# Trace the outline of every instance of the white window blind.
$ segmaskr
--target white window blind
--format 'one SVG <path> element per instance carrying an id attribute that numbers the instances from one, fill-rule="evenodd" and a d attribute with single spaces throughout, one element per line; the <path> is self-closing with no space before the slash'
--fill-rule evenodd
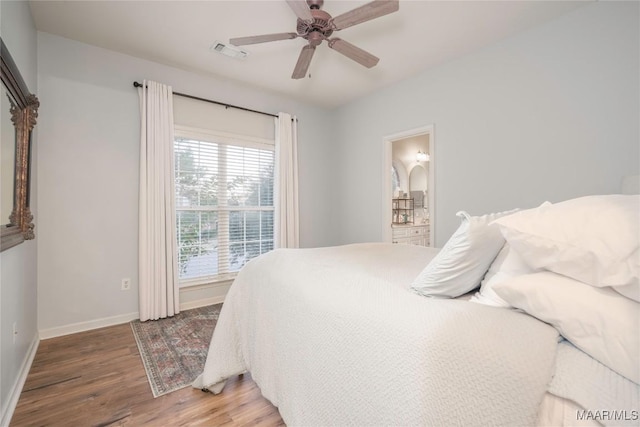
<path id="1" fill-rule="evenodd" d="M 217 143 L 181 137 L 177 137 L 175 143 L 176 165 L 176 202 L 179 258 L 179 276 L 181 280 L 207 279 L 212 280 L 223 279 L 236 272 L 249 260 L 273 249 L 273 228 L 274 218 L 273 185 L 274 149 L 264 149 Z"/>
<path id="2" fill-rule="evenodd" d="M 177 237 L 179 254 L 179 275 L 181 286 L 224 280 L 233 277 L 246 262 L 258 255 L 273 249 L 274 233 L 274 171 L 275 121 L 272 117 L 174 95 L 174 120 L 176 128 L 175 148 Z"/>
<path id="3" fill-rule="evenodd" d="M 274 248 L 274 141 L 195 129 L 176 125 L 175 154 L 177 238 L 179 254 L 179 275 L 181 286 L 229 279 L 249 260 Z"/>
<path id="4" fill-rule="evenodd" d="M 239 135 L 251 138 L 257 138 L 273 141 L 275 133 L 275 121 L 273 117 L 233 108 L 228 108 L 224 106 L 175 95 L 174 100 L 174 124 L 180 126 L 233 135 Z"/>

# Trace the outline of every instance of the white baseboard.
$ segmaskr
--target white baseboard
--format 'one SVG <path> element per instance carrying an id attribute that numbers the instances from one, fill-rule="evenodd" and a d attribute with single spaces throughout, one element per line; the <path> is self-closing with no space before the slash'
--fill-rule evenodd
<path id="1" fill-rule="evenodd" d="M 120 315 L 71 324 L 63 326 L 46 329 L 39 331 L 40 339 L 47 339 L 95 329 L 126 323 L 139 318 L 139 312 L 133 312 L 126 314 Z"/>
<path id="2" fill-rule="evenodd" d="M 39 331 L 39 336 L 41 340 L 67 335 L 120 324 L 129 322 L 133 320 L 139 319 L 139 311 L 125 314 L 82 322 L 75 323 L 63 326 L 46 329 Z M 218 295 L 180 303 L 180 309 L 181 311 L 219 303 L 223 303 L 229 284 L 226 289 L 223 290 L 221 295 Z"/>
<path id="3" fill-rule="evenodd" d="M 33 340 L 20 368 L 20 370 L 15 382 L 9 393 L 6 407 L 1 408 L 2 412 L 0 415 L 0 426 L 9 426 L 9 425 L 25 383 L 33 361 L 35 357 L 40 340 L 36 334 Z"/>

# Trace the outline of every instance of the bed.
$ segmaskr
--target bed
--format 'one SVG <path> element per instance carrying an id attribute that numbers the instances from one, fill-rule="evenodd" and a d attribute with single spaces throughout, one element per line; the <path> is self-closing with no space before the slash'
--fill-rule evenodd
<path id="1" fill-rule="evenodd" d="M 414 246 L 374 243 L 310 249 L 279 249 L 252 260 L 240 271 L 226 298 L 214 333 L 203 373 L 194 381 L 194 387 L 222 393 L 227 378 L 249 371 L 265 397 L 278 407 L 283 420 L 289 425 L 638 425 L 639 389 L 634 364 L 638 365 L 638 301 L 633 299 L 637 280 L 637 231 L 630 244 L 620 249 L 628 272 L 621 274 L 619 265 L 598 265 L 595 273 L 576 279 L 566 276 L 568 261 L 556 253 L 549 256 L 551 264 L 541 268 L 526 257 L 545 258 L 539 254 L 526 254 L 513 231 L 513 223 L 535 223 L 531 216 L 557 215 L 558 205 L 545 204 L 539 208 L 473 217 L 463 212 L 462 224 L 442 250 Z M 609 316 L 621 321 L 583 341 L 574 323 L 556 319 L 549 305 L 535 303 L 537 294 L 526 294 L 527 288 L 538 294 L 548 284 L 559 289 L 585 288 L 584 301 L 611 299 L 622 314 Z M 630 197 L 623 202 L 623 215 L 632 219 L 629 226 L 637 228 L 637 198 Z M 626 329 L 624 336 L 610 345 L 609 329 Z M 603 317 L 581 308 L 579 316 Z M 600 207 L 597 199 L 581 205 Z M 571 311 L 558 302 L 558 312 Z M 517 269 L 512 257 L 520 257 Z"/>

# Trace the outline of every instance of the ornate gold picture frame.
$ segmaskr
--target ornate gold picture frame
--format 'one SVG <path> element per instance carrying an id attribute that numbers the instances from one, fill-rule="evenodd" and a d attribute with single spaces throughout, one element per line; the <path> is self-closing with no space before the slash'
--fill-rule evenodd
<path id="1" fill-rule="evenodd" d="M 7 170 L 2 170 L 2 179 L 11 179 L 11 172 L 13 172 L 13 205 L 9 218 L 0 218 L 0 252 L 22 243 L 24 240 L 35 239 L 33 217 L 30 210 L 30 178 L 31 156 L 31 133 L 36 123 L 39 104 L 37 97 L 29 92 L 28 88 L 8 50 L 3 41 L 0 38 L 1 46 L 0 52 L 1 62 L 0 72 L 5 94 L 9 98 L 11 119 L 15 132 L 15 159 L 13 171 Z M 11 144 L 11 141 L 2 140 L 2 144 Z M 7 114 L 4 110 L 1 114 Z"/>

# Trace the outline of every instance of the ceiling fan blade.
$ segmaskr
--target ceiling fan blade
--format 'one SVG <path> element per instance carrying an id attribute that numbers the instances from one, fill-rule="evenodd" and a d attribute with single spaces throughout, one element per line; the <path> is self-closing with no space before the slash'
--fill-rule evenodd
<path id="1" fill-rule="evenodd" d="M 313 22 L 314 19 L 311 13 L 309 6 L 305 0 L 286 0 L 288 4 L 298 18 L 304 21 L 309 22 Z"/>
<path id="2" fill-rule="evenodd" d="M 310 65 L 313 55 L 315 51 L 315 46 L 307 45 L 302 48 L 302 49 L 295 67 L 292 75 L 292 79 L 299 79 L 304 78 Z"/>
<path id="3" fill-rule="evenodd" d="M 230 39 L 228 42 L 235 46 L 240 46 L 274 41 L 291 39 L 295 39 L 298 35 L 297 33 L 278 33 L 274 34 L 271 34 L 254 36 L 234 38 Z"/>
<path id="4" fill-rule="evenodd" d="M 339 30 L 389 14 L 399 10 L 399 0 L 376 0 L 333 18 L 331 22 L 333 30 Z"/>
<path id="5" fill-rule="evenodd" d="M 335 50 L 351 59 L 368 68 L 372 68 L 379 62 L 379 58 L 361 49 L 350 43 L 338 38 L 334 38 L 329 41 L 329 47 Z"/>

